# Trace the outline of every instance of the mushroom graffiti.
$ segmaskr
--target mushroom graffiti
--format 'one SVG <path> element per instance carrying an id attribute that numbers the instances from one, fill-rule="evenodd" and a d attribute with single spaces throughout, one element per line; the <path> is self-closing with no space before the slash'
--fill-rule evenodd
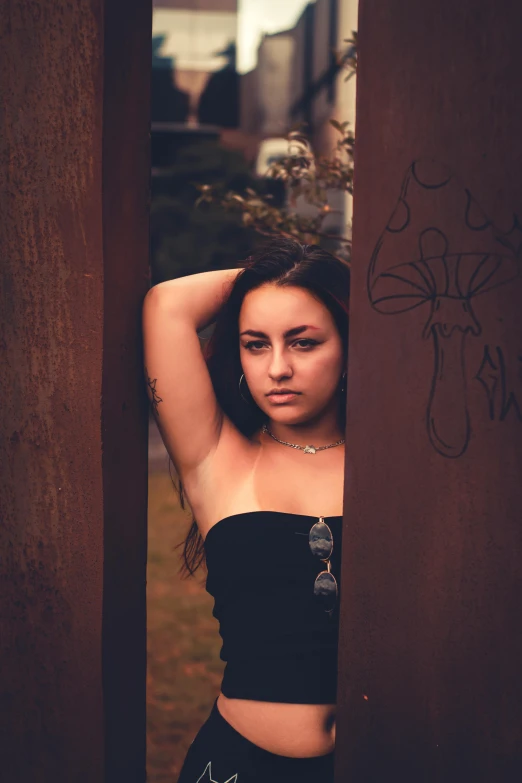
<path id="1" fill-rule="evenodd" d="M 433 339 L 434 363 L 426 415 L 426 426 L 431 443 L 438 453 L 449 458 L 460 457 L 468 447 L 470 432 L 464 354 L 466 335 L 477 337 L 483 331 L 473 309 L 471 300 L 519 277 L 522 245 L 522 225 L 514 214 L 506 231 L 494 224 L 467 188 L 463 187 L 445 164 L 424 157 L 414 161 L 404 176 L 398 201 L 388 222 L 377 242 L 368 267 L 367 290 L 371 306 L 381 314 L 391 315 L 405 312 L 427 303 L 431 310 L 422 332 L 423 339 Z M 439 216 L 435 225 L 428 225 L 425 216 L 431 213 Z"/>

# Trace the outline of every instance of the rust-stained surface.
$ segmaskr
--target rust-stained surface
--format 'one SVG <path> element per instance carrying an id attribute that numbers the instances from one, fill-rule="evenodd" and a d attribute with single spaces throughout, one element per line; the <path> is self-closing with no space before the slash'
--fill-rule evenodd
<path id="1" fill-rule="evenodd" d="M 0 79 L 4 114 L 0 142 L 1 351 L 2 392 L 0 454 L 0 657 L 2 664 L 0 695 L 0 779 L 10 782 L 99 783 L 104 779 L 104 756 L 111 746 L 111 729 L 116 718 L 131 741 L 125 748 L 135 765 L 126 780 L 143 780 L 144 644 L 144 532 L 146 504 L 145 471 L 136 479 L 146 460 L 146 418 L 136 379 L 120 402 L 132 424 L 116 416 L 106 427 L 107 449 L 113 457 L 117 435 L 136 434 L 120 463 L 102 460 L 102 410 L 111 412 L 125 379 L 136 370 L 138 304 L 147 287 L 146 210 L 144 206 L 148 143 L 143 121 L 129 128 L 123 149 L 136 155 L 129 161 L 115 155 L 113 170 L 102 169 L 102 137 L 114 131 L 103 122 L 103 57 L 114 64 L 114 36 L 103 45 L 103 2 L 19 1 L 0 5 Z M 132 668 L 132 708 L 122 703 L 118 716 L 113 703 L 106 717 L 107 743 L 104 739 L 102 679 L 102 609 L 120 612 L 121 641 L 117 652 L 127 673 Z M 124 171 L 133 166 L 142 193 L 120 197 L 127 220 L 124 256 L 108 223 L 102 232 L 102 213 L 109 180 L 115 198 L 117 160 Z M 117 552 L 111 543 L 122 524 L 110 511 L 123 483 L 134 495 L 133 513 L 126 516 L 124 546 Z M 147 113 L 149 56 L 141 62 L 142 74 L 131 96 Z M 136 2 L 135 16 L 120 1 L 117 13 L 133 17 L 136 26 L 150 18 L 150 4 Z M 130 586 L 126 593 L 107 576 L 108 571 Z M 129 123 L 134 120 L 127 97 L 123 102 Z M 125 43 L 117 41 L 118 57 L 124 57 Z M 144 26 L 133 37 L 151 38 Z M 104 267 L 104 247 L 112 252 Z M 119 314 L 110 308 L 117 299 Z M 115 266 L 121 275 L 116 287 Z M 118 347 L 109 354 L 111 340 Z M 106 587 L 103 601 L 104 559 Z M 128 499 L 121 504 L 126 515 Z"/>
<path id="2" fill-rule="evenodd" d="M 401 4 L 364 0 L 360 3 L 353 252 L 347 436 L 346 515 L 343 548 L 343 611 L 340 630 L 340 665 L 336 783 L 400 780 L 404 783 L 501 783 L 522 780 L 522 492 L 522 219 L 522 106 L 520 98 L 522 6 L 506 1 L 493 4 L 478 0 L 404 0 Z"/>

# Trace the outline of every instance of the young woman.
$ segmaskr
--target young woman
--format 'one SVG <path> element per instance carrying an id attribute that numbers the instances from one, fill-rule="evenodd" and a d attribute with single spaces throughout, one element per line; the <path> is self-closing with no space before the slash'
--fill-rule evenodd
<path id="1" fill-rule="evenodd" d="M 184 568 L 192 574 L 205 558 L 207 570 L 206 590 L 214 597 L 214 613 L 223 641 L 220 657 L 227 662 L 219 694 L 208 717 L 191 744 L 177 783 L 333 783 L 343 491 L 349 284 L 349 266 L 319 248 L 281 238 L 260 249 L 237 269 L 201 273 L 155 285 L 146 296 L 143 309 L 145 376 L 154 415 L 194 517 L 184 547 Z M 197 333 L 215 321 L 214 332 L 203 354 Z"/>

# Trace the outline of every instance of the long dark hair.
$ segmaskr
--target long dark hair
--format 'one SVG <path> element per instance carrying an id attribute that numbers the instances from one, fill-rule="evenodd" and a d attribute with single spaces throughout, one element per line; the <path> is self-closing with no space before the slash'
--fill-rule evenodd
<path id="1" fill-rule="evenodd" d="M 238 384 L 242 373 L 239 348 L 239 315 L 244 297 L 250 291 L 270 282 L 280 286 L 291 286 L 305 288 L 322 301 L 331 313 L 343 343 L 344 355 L 348 352 L 350 266 L 317 246 L 301 244 L 291 239 L 277 238 L 256 249 L 245 262 L 238 264 L 239 271 L 228 296 L 218 313 L 213 332 L 203 351 L 218 403 L 239 431 L 249 438 L 266 420 L 266 415 L 257 405 L 251 396 L 248 404 L 241 395 Z M 187 536 L 176 548 L 183 546 L 182 563 L 179 572 L 183 579 L 192 576 L 205 559 L 204 542 L 193 516 Z M 346 385 L 340 397 L 340 420 L 344 430 L 346 409 Z M 181 508 L 185 508 L 182 481 L 176 489 L 179 493 Z M 246 384 L 243 384 L 243 393 L 248 395 Z"/>

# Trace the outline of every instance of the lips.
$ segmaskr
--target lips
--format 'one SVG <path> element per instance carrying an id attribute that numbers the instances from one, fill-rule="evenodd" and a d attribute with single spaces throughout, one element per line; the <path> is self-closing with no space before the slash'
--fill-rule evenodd
<path id="1" fill-rule="evenodd" d="M 275 404 L 282 404 L 290 401 L 294 399 L 299 395 L 295 392 L 287 393 L 278 393 L 273 393 L 268 395 L 268 399 Z"/>
<path id="2" fill-rule="evenodd" d="M 279 390 L 273 390 L 266 395 L 269 396 L 284 395 L 291 394 L 299 394 L 293 390 L 287 389 L 281 389 Z"/>

